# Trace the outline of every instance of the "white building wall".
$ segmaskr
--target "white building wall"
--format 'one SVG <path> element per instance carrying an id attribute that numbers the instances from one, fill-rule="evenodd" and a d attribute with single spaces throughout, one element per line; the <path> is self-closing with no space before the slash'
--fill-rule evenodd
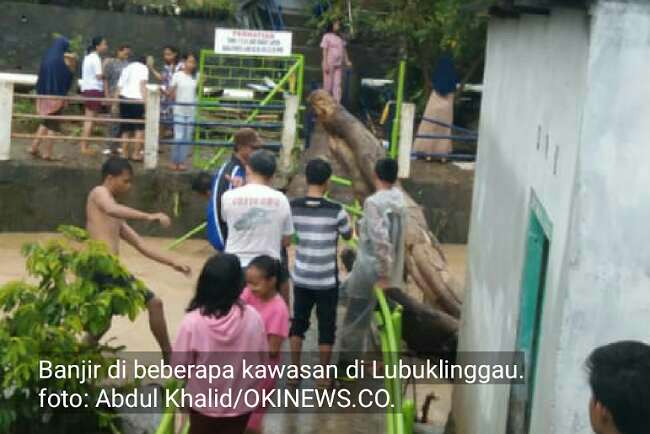
<path id="1" fill-rule="evenodd" d="M 650 40 L 650 1 L 601 1 L 592 10 L 591 40 L 588 69 L 588 89 L 581 133 L 581 147 L 578 171 L 578 189 L 574 208 L 565 309 L 563 313 L 557 372 L 559 376 L 552 394 L 546 398 L 557 402 L 556 410 L 549 416 L 558 422 L 554 433 L 568 433 L 591 434 L 586 406 L 591 393 L 585 382 L 584 360 L 595 347 L 617 340 L 632 339 L 650 342 Z M 535 427 L 543 426 L 543 421 L 536 420 Z"/>
<path id="2" fill-rule="evenodd" d="M 470 232 L 467 287 L 460 341 L 460 351 L 512 351 L 515 347 L 526 232 L 528 223 L 531 191 L 535 192 L 553 224 L 541 341 L 539 347 L 537 396 L 551 396 L 555 387 L 559 332 L 566 293 L 561 281 L 574 187 L 582 108 L 584 101 L 588 44 L 588 17 L 584 10 L 555 9 L 550 17 L 525 15 L 518 19 L 492 19 L 489 27 L 484 88 Z M 459 434 L 505 433 L 509 392 L 509 386 L 457 386 L 454 395 L 454 416 Z M 535 408 L 541 414 L 553 414 L 555 401 L 537 398 Z M 537 432 L 546 434 L 553 431 L 545 428 Z"/>

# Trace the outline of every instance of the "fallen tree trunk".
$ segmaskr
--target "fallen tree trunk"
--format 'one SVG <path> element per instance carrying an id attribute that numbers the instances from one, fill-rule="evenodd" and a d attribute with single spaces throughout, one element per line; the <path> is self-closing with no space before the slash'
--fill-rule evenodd
<path id="1" fill-rule="evenodd" d="M 455 320 L 445 322 L 444 335 L 449 336 L 451 329 L 458 327 L 457 319 L 460 317 L 461 301 L 450 286 L 450 276 L 447 269 L 447 263 L 438 241 L 428 227 L 422 209 L 405 191 L 408 213 L 406 240 L 406 257 L 405 266 L 407 285 L 406 292 L 411 296 L 412 306 L 422 301 L 428 304 L 412 311 L 430 310 L 446 320 L 450 318 Z M 346 176 L 352 179 L 355 196 L 361 202 L 374 191 L 372 180 L 375 162 L 387 154 L 379 141 L 363 124 L 340 105 L 336 104 L 326 91 L 315 91 L 309 99 L 319 122 L 328 134 L 329 148 L 336 160 L 346 171 Z M 435 336 L 439 336 L 435 331 L 416 327 L 415 330 L 424 335 L 430 332 Z M 428 327 L 439 327 L 437 321 L 427 321 Z M 405 312 L 405 323 L 410 321 L 410 313 Z"/>
<path id="2" fill-rule="evenodd" d="M 385 291 L 389 303 L 397 303 L 403 307 L 402 320 L 402 337 L 408 348 L 418 356 L 427 358 L 436 357 L 448 358 L 456 352 L 459 320 L 441 311 L 419 302 L 404 292 L 394 287 Z"/>

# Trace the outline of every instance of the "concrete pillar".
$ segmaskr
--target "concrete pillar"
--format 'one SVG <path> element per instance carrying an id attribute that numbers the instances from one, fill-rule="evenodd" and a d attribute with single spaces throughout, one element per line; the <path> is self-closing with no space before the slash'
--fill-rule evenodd
<path id="1" fill-rule="evenodd" d="M 296 141 L 297 129 L 297 117 L 299 105 L 298 100 L 298 96 L 294 95 L 287 95 L 285 98 L 285 109 L 283 119 L 283 128 L 281 138 L 282 148 L 280 158 L 280 169 L 286 174 L 290 168 L 291 162 L 291 154 Z"/>
<path id="2" fill-rule="evenodd" d="M 160 101 L 161 97 L 160 86 L 148 84 L 145 99 L 146 104 L 145 123 L 144 154 L 144 165 L 145 169 L 156 169 L 158 162 L 159 135 L 160 129 Z"/>
<path id="3" fill-rule="evenodd" d="M 13 109 L 14 85 L 13 81 L 4 80 L 0 80 L 0 161 L 5 161 L 10 159 L 11 138 L 11 130 Z"/>
<path id="4" fill-rule="evenodd" d="M 398 178 L 405 179 L 410 177 L 411 152 L 412 150 L 415 115 L 415 104 L 411 103 L 403 103 L 402 105 L 400 121 L 400 130 L 398 154 Z"/>

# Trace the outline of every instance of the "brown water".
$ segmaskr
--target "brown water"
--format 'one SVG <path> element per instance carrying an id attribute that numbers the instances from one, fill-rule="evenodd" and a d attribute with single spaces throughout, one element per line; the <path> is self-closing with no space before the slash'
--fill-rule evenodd
<path id="1" fill-rule="evenodd" d="M 205 260 L 213 251 L 204 240 L 190 240 L 171 253 L 192 267 L 193 275 L 189 278 L 143 257 L 128 245 L 121 244 L 121 259 L 131 272 L 139 278 L 163 300 L 172 343 L 187 305 L 193 293 L 196 278 Z M 378 434 L 384 431 L 384 417 L 380 414 L 358 416 L 337 414 L 268 414 L 265 418 L 265 434 L 297 433 L 302 434 L 374 433 Z M 0 285 L 12 280 L 25 278 L 24 260 L 19 249 L 26 242 L 43 241 L 57 235 L 44 233 L 12 233 L 0 235 Z M 158 351 L 157 345 L 149 330 L 147 316 L 143 313 L 132 323 L 126 318 L 115 318 L 111 328 L 104 339 L 110 339 L 112 345 L 125 345 L 128 351 Z M 418 385 L 415 390 L 408 388 L 407 397 L 412 399 L 415 395 L 419 416 L 426 395 L 432 393 L 436 396 L 428 414 L 428 420 L 439 427 L 445 423 L 451 404 L 452 385 L 442 384 L 438 385 Z M 462 285 L 465 279 L 465 245 L 443 245 L 453 278 Z M 317 351 L 315 327 L 311 327 L 305 342 L 305 351 Z M 171 240 L 156 238 L 146 238 L 146 243 L 163 250 Z"/>

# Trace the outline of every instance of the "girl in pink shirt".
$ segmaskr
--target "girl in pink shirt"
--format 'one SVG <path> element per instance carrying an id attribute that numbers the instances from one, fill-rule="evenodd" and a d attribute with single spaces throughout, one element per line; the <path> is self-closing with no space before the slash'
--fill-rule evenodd
<path id="1" fill-rule="evenodd" d="M 341 24 L 340 20 L 334 20 L 328 27 L 327 31 L 323 37 L 320 45 L 322 50 L 323 88 L 333 96 L 337 103 L 340 103 L 342 95 L 342 70 L 344 66 L 350 67 L 352 66 L 347 53 L 345 40 L 340 36 Z"/>
<path id="2" fill-rule="evenodd" d="M 241 281 L 242 271 L 239 260 L 235 255 L 219 254 L 209 259 L 204 266 L 198 281 L 196 293 L 189 306 L 179 329 L 172 356 L 172 365 L 179 366 L 217 365 L 223 367 L 231 366 L 233 370 L 232 379 L 225 375 L 212 381 L 189 376 L 184 390 L 192 396 L 209 395 L 215 390 L 222 392 L 230 391 L 234 395 L 252 389 L 261 390 L 262 380 L 248 378 L 243 373 L 243 356 L 247 365 L 260 365 L 268 363 L 268 348 L 267 337 L 262 319 L 256 310 L 240 300 L 242 289 Z M 190 434 L 242 434 L 245 430 L 252 411 L 243 400 L 236 405 L 225 407 L 221 406 L 190 408 Z"/>
<path id="3" fill-rule="evenodd" d="M 242 300 L 248 305 L 254 308 L 260 315 L 263 321 L 268 341 L 270 363 L 278 363 L 280 349 L 284 340 L 288 338 L 289 328 L 289 313 L 286 303 L 279 293 L 279 289 L 282 273 L 282 266 L 279 260 L 264 255 L 254 258 L 249 264 L 246 271 L 246 281 L 247 285 L 242 294 Z M 262 421 L 265 409 L 261 407 L 254 411 L 249 420 L 247 428 L 247 433 L 262 433 Z M 262 387 L 266 390 L 272 390 L 275 386 L 274 378 L 264 379 Z"/>

